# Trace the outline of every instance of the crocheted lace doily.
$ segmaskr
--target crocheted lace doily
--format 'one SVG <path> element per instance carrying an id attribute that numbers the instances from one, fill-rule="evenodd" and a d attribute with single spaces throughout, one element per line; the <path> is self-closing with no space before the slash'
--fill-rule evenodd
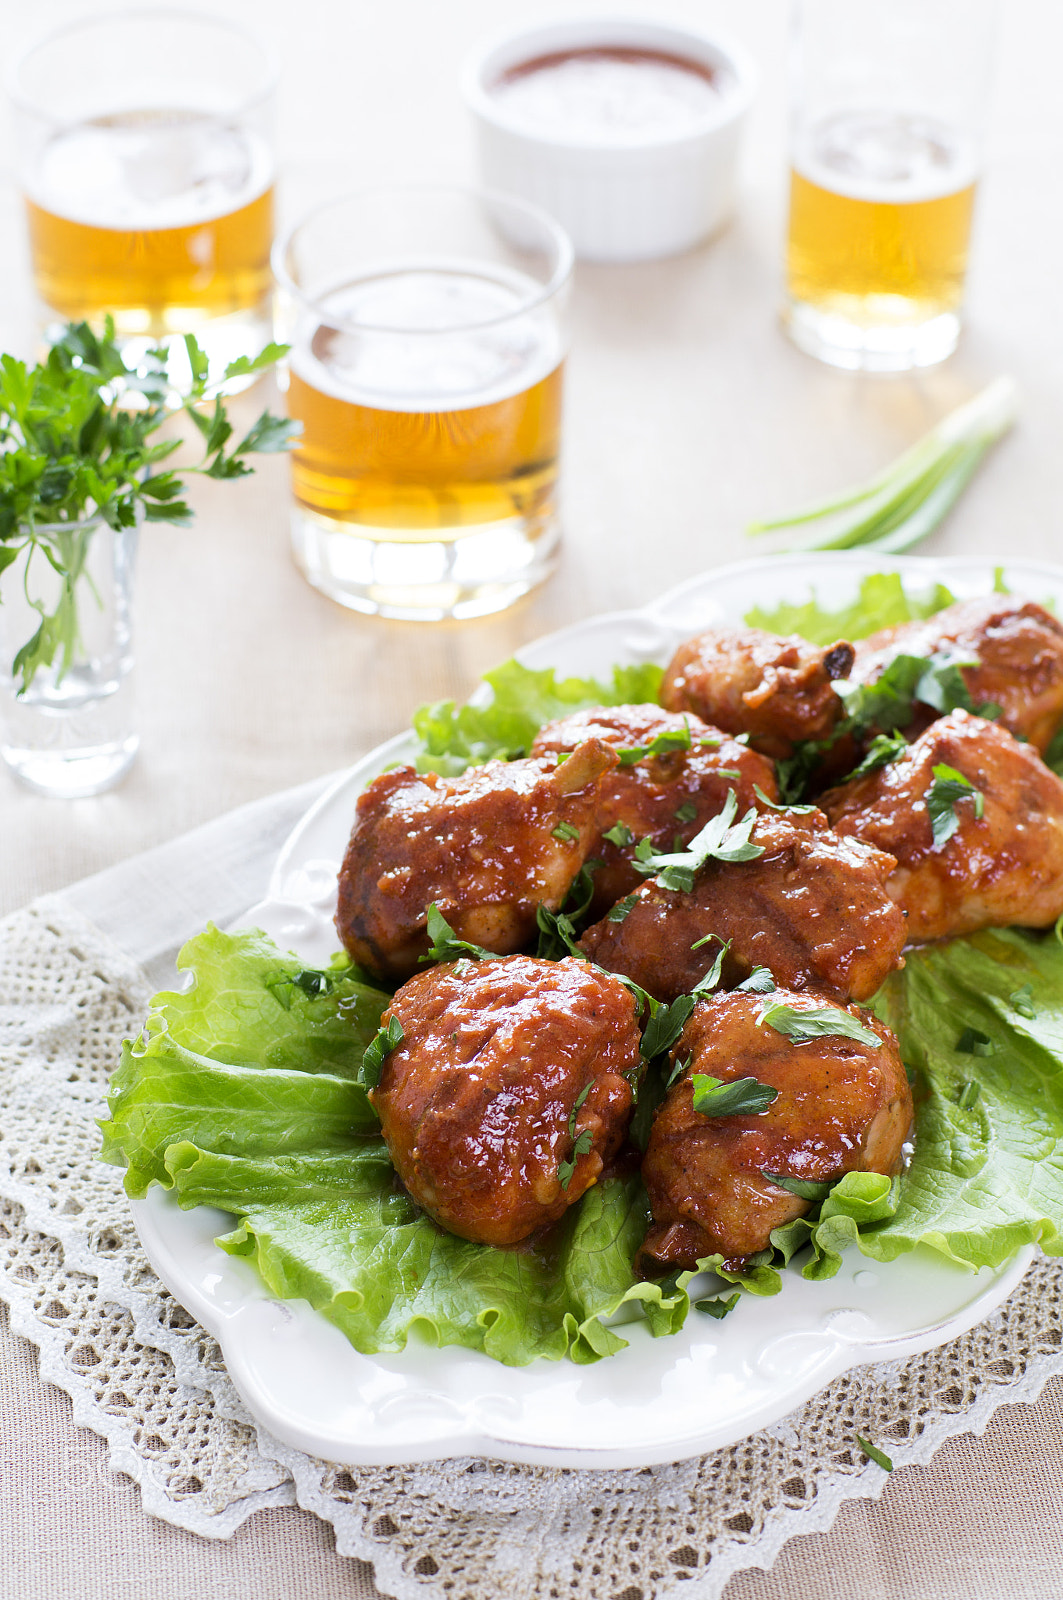
<path id="1" fill-rule="evenodd" d="M 853 1447 L 857 1432 L 884 1445 L 898 1464 L 927 1461 L 948 1435 L 982 1431 L 999 1404 L 1034 1400 L 1049 1377 L 1063 1368 L 1062 1268 L 1038 1259 L 1003 1311 L 963 1338 L 907 1362 L 862 1368 L 845 1375 L 782 1423 L 711 1455 L 650 1469 L 583 1473 L 467 1459 L 394 1468 L 336 1467 L 288 1448 L 256 1427 L 227 1378 L 217 1345 L 162 1289 L 140 1250 L 116 1170 L 98 1163 L 95 1119 L 123 1037 L 137 1029 L 150 995 L 144 974 L 86 920 L 52 896 L 0 923 L 0 1289 L 15 1330 L 39 1347 L 41 1376 L 70 1394 L 76 1422 L 106 1437 L 112 1467 L 135 1479 L 147 1511 L 206 1537 L 226 1537 L 261 1506 L 298 1503 L 334 1525 L 338 1551 L 373 1563 L 379 1587 L 400 1599 L 479 1600 L 502 1591 L 518 1600 L 534 1597 L 714 1600 L 736 1569 L 771 1565 L 787 1538 L 829 1527 L 844 1499 L 880 1494 L 886 1475 Z"/>

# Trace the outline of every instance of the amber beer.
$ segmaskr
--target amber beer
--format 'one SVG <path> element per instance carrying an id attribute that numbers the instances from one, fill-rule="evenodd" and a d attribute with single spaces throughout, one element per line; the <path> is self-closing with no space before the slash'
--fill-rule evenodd
<path id="1" fill-rule="evenodd" d="M 559 451 L 562 367 L 555 327 L 548 313 L 505 314 L 520 303 L 523 286 L 503 276 L 424 268 L 383 274 L 343 287 L 329 301 L 340 327 L 320 323 L 305 329 L 292 354 L 288 410 L 304 427 L 293 458 L 293 491 L 297 505 L 340 530 L 391 543 L 452 542 L 515 518 L 529 520 L 551 512 Z"/>
<path id="2" fill-rule="evenodd" d="M 859 318 L 890 316 L 922 320 L 958 308 L 962 301 L 975 184 L 925 200 L 889 201 L 840 193 L 794 170 L 791 175 L 790 224 L 788 269 L 790 293 L 796 300 Z"/>
<path id="3" fill-rule="evenodd" d="M 54 319 L 98 321 L 112 313 L 119 335 L 158 339 L 192 330 L 210 350 L 219 336 L 224 357 L 257 350 L 269 336 L 270 287 L 269 254 L 273 229 L 272 159 L 263 141 L 237 126 L 190 111 L 143 111 L 98 118 L 59 131 L 41 153 L 26 194 L 32 261 L 38 296 Z"/>
<path id="4" fill-rule="evenodd" d="M 303 423 L 303 432 L 293 459 L 293 493 L 298 505 L 333 522 L 352 525 L 365 536 L 403 542 L 458 540 L 469 530 L 514 517 L 532 517 L 547 510 L 552 501 L 559 450 L 562 370 L 560 363 L 518 391 L 480 402 L 430 410 L 428 400 L 410 410 L 372 404 L 327 382 L 329 330 L 320 330 L 310 349 L 294 359 L 289 388 L 289 415 Z"/>
<path id="5" fill-rule="evenodd" d="M 791 180 L 787 281 L 791 325 L 800 344 L 802 331 L 818 330 L 844 351 L 848 331 L 853 348 L 871 359 L 852 364 L 890 365 L 893 351 L 899 366 L 921 364 L 920 340 L 929 359 L 939 359 L 954 344 L 962 301 L 975 188 L 973 164 L 949 130 L 926 119 L 867 113 L 835 116 L 811 131 L 797 150 Z"/>

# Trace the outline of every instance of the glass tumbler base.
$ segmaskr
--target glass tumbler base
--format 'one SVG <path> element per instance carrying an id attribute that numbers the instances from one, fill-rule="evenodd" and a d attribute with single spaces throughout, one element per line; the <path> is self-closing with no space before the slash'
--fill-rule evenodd
<path id="1" fill-rule="evenodd" d="M 418 529 L 416 537 L 401 537 L 402 530 L 341 522 L 295 505 L 292 515 L 292 547 L 294 560 L 312 586 L 349 609 L 401 620 L 467 619 L 502 611 L 550 576 L 556 562 L 561 529 L 552 511 L 533 517 L 515 517 L 479 525 L 439 530 L 439 538 Z"/>
<path id="2" fill-rule="evenodd" d="M 843 314 L 792 299 L 783 308 L 782 321 L 791 340 L 799 349 L 823 362 L 843 369 L 879 372 L 900 372 L 933 365 L 945 360 L 955 350 L 961 326 L 957 311 L 940 312 L 924 320 L 855 320 Z"/>
<path id="3" fill-rule="evenodd" d="M 0 755 L 17 780 L 25 787 L 43 796 L 60 799 L 72 799 L 90 797 L 109 790 L 118 784 L 134 763 L 140 739 L 133 734 L 123 740 L 91 747 L 45 750 L 21 747 L 8 743 L 0 745 Z"/>

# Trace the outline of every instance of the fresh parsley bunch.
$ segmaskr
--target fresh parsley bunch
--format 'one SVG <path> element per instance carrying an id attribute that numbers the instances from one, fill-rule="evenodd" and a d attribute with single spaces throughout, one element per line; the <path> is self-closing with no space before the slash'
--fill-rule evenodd
<path id="1" fill-rule="evenodd" d="M 77 586 L 84 569 L 97 517 L 116 530 L 131 528 L 140 520 L 187 524 L 193 515 L 183 497 L 185 485 L 176 471 L 160 465 L 181 447 L 181 439 L 154 437 L 174 411 L 167 350 L 151 349 L 135 369 L 125 364 L 110 317 L 100 337 L 85 323 L 69 324 L 42 362 L 32 367 L 8 354 L 0 355 L 0 589 L 12 581 L 1 576 L 21 562 L 23 591 L 41 623 L 14 658 L 13 671 L 24 694 L 38 671 L 59 659 L 59 676 L 72 666 L 78 643 Z M 204 438 L 201 462 L 180 470 L 229 480 L 252 473 L 248 455 L 288 449 L 299 426 L 265 412 L 236 444 L 220 391 L 230 380 L 257 374 L 274 365 L 287 347 L 270 343 L 254 358 L 242 357 L 230 363 L 219 381 L 209 382 L 207 357 L 191 334 L 184 341 L 192 374 L 191 385 L 179 403 Z M 34 575 L 43 562 L 61 579 L 58 596 L 53 605 L 41 597 Z"/>

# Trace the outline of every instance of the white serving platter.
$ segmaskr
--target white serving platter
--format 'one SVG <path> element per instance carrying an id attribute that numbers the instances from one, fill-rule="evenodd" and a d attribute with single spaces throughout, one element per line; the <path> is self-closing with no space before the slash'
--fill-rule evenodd
<path id="1" fill-rule="evenodd" d="M 364 1356 L 306 1302 L 275 1300 L 246 1261 L 228 1256 L 212 1242 L 233 1220 L 209 1207 L 182 1212 L 171 1192 L 155 1187 L 132 1208 L 146 1254 L 171 1293 L 219 1340 L 231 1377 L 253 1415 L 280 1440 L 318 1456 L 350 1464 L 398 1463 L 460 1455 L 480 1455 L 527 1463 L 590 1468 L 640 1466 L 689 1456 L 734 1442 L 785 1415 L 850 1366 L 907 1356 L 951 1340 L 989 1315 L 1017 1285 L 1034 1253 L 1028 1246 L 997 1270 L 968 1271 L 923 1248 L 886 1265 L 850 1251 L 835 1279 L 810 1283 L 790 1269 L 778 1297 L 749 1296 L 722 1322 L 692 1312 L 679 1334 L 654 1340 L 641 1320 L 624 1326 L 629 1348 L 592 1366 L 539 1360 L 524 1368 L 509 1368 L 474 1352 L 412 1343 L 400 1354 Z M 642 610 L 600 616 L 538 641 L 518 653 L 525 665 L 581 675 L 601 673 L 614 664 L 667 659 L 679 641 L 713 622 L 741 619 L 750 608 L 816 597 L 829 606 L 845 604 L 868 573 L 897 570 L 912 593 L 942 582 L 960 599 L 990 591 L 996 574 L 983 561 L 893 558 L 850 552 L 743 562 L 711 571 L 669 592 Z M 360 790 L 374 775 L 410 752 L 413 736 L 404 734 L 379 747 L 334 784 L 299 823 L 279 855 L 267 899 L 242 918 L 311 964 L 323 964 L 338 945 L 332 924 L 336 877 Z M 1044 563 L 1004 564 L 1004 583 L 1016 592 L 1063 604 L 1063 570 Z"/>

